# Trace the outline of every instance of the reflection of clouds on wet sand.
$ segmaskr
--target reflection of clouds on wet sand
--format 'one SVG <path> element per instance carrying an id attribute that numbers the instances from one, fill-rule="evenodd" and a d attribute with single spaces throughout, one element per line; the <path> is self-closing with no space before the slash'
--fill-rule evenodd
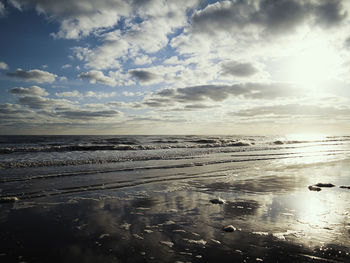
<path id="1" fill-rule="evenodd" d="M 242 172 L 235 170 L 225 176 L 209 177 L 141 185 L 122 189 L 112 189 L 55 197 L 46 197 L 28 205 L 20 202 L 2 205 L 0 230 L 4 237 L 0 242 L 8 262 L 20 255 L 29 262 L 39 258 L 43 261 L 58 262 L 66 261 L 87 262 L 173 262 L 177 261 L 206 262 L 237 262 L 262 260 L 266 262 L 308 262 L 330 260 L 349 261 L 350 233 L 350 203 L 350 190 L 337 187 L 324 188 L 319 192 L 309 191 L 308 185 L 320 183 L 332 183 L 336 185 L 349 185 L 349 163 L 340 161 L 323 164 L 291 164 L 279 163 L 248 167 Z M 233 225 L 233 232 L 224 232 L 223 227 Z M 226 202 L 209 202 L 217 198 Z"/>

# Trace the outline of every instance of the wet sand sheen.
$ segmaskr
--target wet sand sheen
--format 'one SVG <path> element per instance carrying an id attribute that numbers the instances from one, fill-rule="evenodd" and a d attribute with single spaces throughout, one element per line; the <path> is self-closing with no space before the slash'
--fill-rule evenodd
<path id="1" fill-rule="evenodd" d="M 347 145 L 325 145 L 323 143 L 309 146 L 290 148 L 276 148 L 275 144 L 269 148 L 244 148 L 203 149 L 186 150 L 166 150 L 136 153 L 144 159 L 86 165 L 15 168 L 0 169 L 0 262 L 7 262 L 278 262 L 350 262 L 350 162 Z M 83 155 L 103 157 L 106 152 L 90 152 Z M 8 161 L 18 155 L 0 156 Z M 20 160 L 24 160 L 28 154 L 19 153 Z M 129 158 L 133 153 L 128 152 L 124 155 Z M 112 156 L 112 152 L 107 152 L 107 157 Z"/>
<path id="2" fill-rule="evenodd" d="M 173 262 L 177 261 L 206 262 L 218 261 L 223 262 L 255 262 L 259 261 L 270 262 L 325 262 L 344 262 L 350 260 L 349 251 L 350 246 L 349 235 L 350 224 L 349 205 L 350 190 L 336 187 L 316 192 L 309 191 L 308 185 L 323 181 L 329 181 L 337 185 L 348 184 L 348 174 L 343 172 L 350 169 L 348 160 L 330 163 L 305 166 L 295 165 L 280 167 L 266 165 L 244 170 L 245 175 L 240 177 L 235 173 L 221 177 L 198 177 L 191 180 L 178 180 L 139 185 L 118 190 L 99 190 L 76 194 L 43 197 L 32 200 L 20 200 L 13 203 L 1 204 L 1 258 L 6 262 L 24 261 L 29 262 L 79 262 Z M 229 224 L 233 226 L 232 231 L 224 231 Z"/>

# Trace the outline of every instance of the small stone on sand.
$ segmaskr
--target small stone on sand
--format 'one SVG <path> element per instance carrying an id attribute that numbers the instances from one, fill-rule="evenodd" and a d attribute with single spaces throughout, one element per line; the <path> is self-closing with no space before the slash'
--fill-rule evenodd
<path id="1" fill-rule="evenodd" d="M 330 183 L 318 183 L 314 186 L 319 187 L 333 187 L 336 186 Z"/>
<path id="2" fill-rule="evenodd" d="M 136 239 L 142 240 L 145 239 L 141 236 L 137 234 L 133 234 L 133 237 Z"/>
<path id="3" fill-rule="evenodd" d="M 108 234 L 101 234 L 99 237 L 99 239 L 102 239 L 106 237 L 107 237 L 111 236 L 107 233 Z"/>
<path id="4" fill-rule="evenodd" d="M 11 197 L 4 197 L 0 198 L 0 203 L 11 203 L 19 201 L 19 199 L 17 197 L 13 196 Z"/>
<path id="5" fill-rule="evenodd" d="M 234 226 L 230 225 L 223 227 L 223 230 L 226 232 L 233 232 L 237 230 Z"/>
<path id="6" fill-rule="evenodd" d="M 220 245 L 222 243 L 220 241 L 213 239 L 211 239 L 212 242 Z"/>
<path id="7" fill-rule="evenodd" d="M 171 225 L 175 224 L 175 222 L 171 220 L 169 220 L 165 222 L 164 225 Z"/>
<path id="8" fill-rule="evenodd" d="M 321 191 L 321 188 L 311 185 L 307 187 L 309 188 L 308 189 L 311 191 Z"/>
<path id="9" fill-rule="evenodd" d="M 224 204 L 225 202 L 226 201 L 220 198 L 214 198 L 216 199 L 212 199 L 209 201 L 213 204 Z"/>

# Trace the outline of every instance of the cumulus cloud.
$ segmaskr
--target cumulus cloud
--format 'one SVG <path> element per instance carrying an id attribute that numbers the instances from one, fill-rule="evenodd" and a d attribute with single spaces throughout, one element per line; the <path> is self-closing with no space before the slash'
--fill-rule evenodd
<path id="1" fill-rule="evenodd" d="M 183 103 L 190 102 L 196 102 L 210 100 L 217 102 L 225 100 L 232 96 L 237 98 L 256 99 L 262 99 L 273 100 L 277 98 L 290 97 L 294 97 L 299 95 L 300 91 L 288 84 L 284 83 L 273 83 L 269 84 L 255 83 L 243 83 L 245 84 L 225 85 L 208 85 L 194 86 L 185 88 L 169 89 L 164 89 L 155 93 L 148 101 L 149 106 L 151 101 L 154 106 L 166 105 L 170 102 L 179 102 Z"/>
<path id="2" fill-rule="evenodd" d="M 7 70 L 9 68 L 7 64 L 3 62 L 0 62 L 0 70 Z"/>
<path id="3" fill-rule="evenodd" d="M 175 4 L 170 1 L 151 0 L 147 1 L 134 0 L 130 1 L 126 0 L 102 0 L 98 1 L 92 0 L 77 0 L 73 1 L 65 0 L 58 1 L 50 0 L 10 0 L 13 6 L 21 10 L 27 6 L 35 6 L 37 12 L 42 13 L 52 19 L 60 21 L 60 28 L 58 32 L 54 33 L 54 37 L 74 39 L 86 36 L 93 32 L 99 31 L 104 29 L 108 29 L 116 25 L 121 18 L 128 18 L 134 16 L 140 16 L 142 19 L 155 17 L 163 22 L 163 18 L 168 18 L 169 22 L 174 23 L 184 22 L 186 17 L 185 10 L 197 4 L 198 0 L 179 0 Z M 148 39 L 153 39 L 148 34 L 140 35 L 142 34 L 132 34 L 137 40 L 141 37 Z M 167 22 L 158 29 L 162 32 L 161 27 L 168 27 Z"/>
<path id="4" fill-rule="evenodd" d="M 279 1 L 271 0 L 262 0 L 258 1 L 229 1 L 217 2 L 208 6 L 202 10 L 195 12 L 191 19 L 192 28 L 196 33 L 214 34 L 221 32 L 231 32 L 244 29 L 247 30 L 258 29 L 261 33 L 265 32 L 272 33 L 287 33 L 292 32 L 306 21 L 314 20 L 315 25 L 324 26 L 329 26 L 336 25 L 343 21 L 347 14 L 342 7 L 342 1 L 338 0 L 309 1 L 295 0 L 283 0 Z"/>
<path id="5" fill-rule="evenodd" d="M 57 112 L 58 115 L 65 118 L 72 119 L 80 119 L 78 120 L 84 119 L 89 120 L 93 119 L 108 118 L 112 118 L 117 116 L 120 115 L 120 112 L 115 110 L 105 110 L 101 111 L 81 109 L 77 109 L 75 110 L 71 110 L 61 111 Z"/>
<path id="6" fill-rule="evenodd" d="M 103 72 L 95 70 L 91 70 L 91 71 L 85 73 L 81 73 L 77 76 L 80 78 L 89 80 L 90 82 L 94 84 L 98 82 L 101 83 L 111 86 L 116 86 L 117 84 L 117 82 L 112 78 L 104 75 Z"/>
<path id="7" fill-rule="evenodd" d="M 122 92 L 123 95 L 127 97 L 130 97 L 135 96 L 135 93 L 131 92 L 123 91 L 125 92 Z"/>
<path id="8" fill-rule="evenodd" d="M 65 69 L 73 67 L 69 64 L 66 64 L 64 65 L 60 68 Z"/>
<path id="9" fill-rule="evenodd" d="M 144 83 L 150 83 L 157 79 L 158 78 L 157 74 L 155 74 L 146 70 L 138 69 L 134 69 L 136 70 L 130 70 L 129 73 L 132 77 L 136 78 L 139 82 Z"/>
<path id="10" fill-rule="evenodd" d="M 142 65 L 151 64 L 153 60 L 149 56 L 143 55 L 136 55 L 136 57 L 134 59 L 134 64 L 137 65 Z"/>
<path id="11" fill-rule="evenodd" d="M 200 104 L 188 104 L 187 106 L 186 104 L 182 110 L 189 111 L 201 110 L 206 109 L 217 108 L 220 106 L 216 105 L 212 105 Z"/>
<path id="12" fill-rule="evenodd" d="M 229 75 L 237 77 L 248 77 L 253 75 L 258 72 L 258 69 L 254 67 L 255 66 L 250 63 L 239 62 L 233 61 L 228 61 L 230 62 L 225 62 L 221 65 L 222 69 L 222 73 L 221 74 L 225 76 Z"/>
<path id="13" fill-rule="evenodd" d="M 242 117 L 267 116 L 271 115 L 276 116 L 304 116 L 325 117 L 331 117 L 329 116 L 338 117 L 348 117 L 350 113 L 350 108 L 341 108 L 329 106 L 310 105 L 298 104 L 287 104 L 283 105 L 278 105 L 260 106 L 247 109 L 235 112 L 229 114 Z"/>
<path id="14" fill-rule="evenodd" d="M 5 16 L 5 7 L 3 3 L 1 1 L 0 4 L 0 18 L 3 16 Z"/>
<path id="15" fill-rule="evenodd" d="M 17 71 L 13 73 L 9 72 L 10 73 L 6 73 L 7 76 L 22 79 L 26 81 L 41 83 L 50 83 L 54 82 L 57 76 L 57 75 L 50 73 L 49 72 L 36 69 L 25 71 L 21 69 L 17 69 Z"/>
<path id="16" fill-rule="evenodd" d="M 350 37 L 348 37 L 344 42 L 344 47 L 348 49 L 350 48 Z"/>
<path id="17" fill-rule="evenodd" d="M 32 86 L 28 88 L 18 87 L 16 87 L 9 90 L 9 92 L 16 95 L 25 96 L 27 95 L 32 96 L 46 96 L 50 95 L 46 92 L 46 90 L 37 86 Z"/>
<path id="18" fill-rule="evenodd" d="M 83 94 L 76 90 L 71 91 L 63 92 L 59 93 L 55 93 L 56 96 L 59 97 L 71 97 L 69 98 L 78 97 L 83 97 Z"/>
<path id="19" fill-rule="evenodd" d="M 100 0 L 102 1 L 86 0 L 78 0 L 74 1 L 64 0 L 59 1 L 51 0 L 11 0 L 12 5 L 21 10 L 34 5 L 38 13 L 42 13 L 53 19 L 60 21 L 60 28 L 58 32 L 54 34 L 55 37 L 62 38 L 74 39 L 86 36 L 91 33 L 91 32 L 100 28 L 108 28 L 116 24 L 121 16 L 128 15 L 131 10 L 126 1 Z"/>
<path id="20" fill-rule="evenodd" d="M 105 92 L 99 92 L 89 91 L 85 93 L 85 97 L 90 97 L 98 99 L 104 99 L 113 97 L 117 96 L 117 93 L 115 92 L 109 92 L 111 93 Z"/>
<path id="21" fill-rule="evenodd" d="M 128 112 L 141 112 L 132 120 L 136 122 L 148 119 L 147 114 L 165 114 L 181 116 L 185 120 L 200 115 L 199 111 L 205 111 L 217 106 L 210 116 L 201 116 L 214 119 L 233 105 L 239 111 L 232 113 L 237 119 L 252 116 L 286 116 L 324 116 L 316 114 L 328 111 L 334 116 L 345 113 L 345 109 L 328 106 L 299 105 L 307 100 L 304 96 L 306 90 L 296 89 L 290 82 L 294 81 L 282 74 L 294 70 L 288 70 L 293 58 L 299 63 L 298 55 L 300 50 L 306 50 L 305 55 L 320 43 L 332 48 L 340 44 L 350 48 L 349 31 L 346 27 L 349 20 L 347 10 L 350 6 L 345 0 L 243 0 L 221 1 L 181 0 L 176 1 L 160 0 L 72 0 L 7 0 L 17 8 L 24 11 L 28 5 L 49 20 L 58 22 L 59 29 L 51 35 L 57 38 L 79 39 L 72 50 L 71 59 L 79 60 L 61 67 L 81 72 L 77 77 L 92 83 L 100 83 L 111 86 L 129 87 L 133 92 L 122 92 L 121 101 L 110 102 L 104 106 L 96 99 L 107 99 L 118 95 L 114 92 L 89 91 L 78 88 L 56 93 L 56 99 L 48 98 L 46 91 L 33 88 L 15 88 L 8 91 L 18 96 L 18 110 L 24 108 L 33 112 L 47 112 L 53 120 L 77 123 L 81 120 L 109 121 L 122 114 L 110 109 L 126 108 Z M 40 83 L 58 81 L 58 76 L 52 74 L 50 81 L 35 70 L 24 71 L 20 69 L 7 76 Z M 345 66 L 348 51 L 334 48 L 336 54 L 345 58 L 334 62 Z M 306 73 L 299 80 L 319 74 L 311 61 L 310 74 Z M 322 52 L 325 63 L 330 60 L 333 68 L 332 55 Z M 143 85 L 155 85 L 144 89 L 146 93 L 138 95 Z M 277 102 L 284 105 L 265 106 Z M 92 104 L 79 105 L 83 100 Z M 318 57 L 316 50 L 310 58 Z M 307 60 L 309 56 L 304 56 L 299 61 Z M 191 111 L 188 115 L 178 111 Z M 167 88 L 156 91 L 161 86 Z M 9 112 L 12 106 L 6 106 Z M 158 118 L 163 121 L 168 118 Z"/>
<path id="22" fill-rule="evenodd" d="M 7 103 L 3 104 L 0 104 L 0 115 L 4 115 L 13 117 L 14 115 L 18 115 L 19 118 L 20 116 L 21 118 L 22 114 L 31 113 L 31 111 L 26 109 L 22 109 L 19 105 Z"/>
<path id="23" fill-rule="evenodd" d="M 104 69 L 120 67 L 120 63 L 127 58 L 134 60 L 135 64 L 139 65 L 151 62 L 151 58 L 149 57 L 149 53 L 154 53 L 165 47 L 169 43 L 168 35 L 174 32 L 178 28 L 187 25 L 187 12 L 192 8 L 196 7 L 198 0 L 179 0 L 175 3 L 168 1 L 151 0 L 151 1 L 136 1 L 128 2 L 129 7 L 132 11 L 132 16 L 126 17 L 127 24 L 125 28 L 120 28 L 106 32 L 101 30 L 98 34 L 103 44 L 94 48 L 80 47 L 75 47 L 73 50 L 77 58 L 85 62 L 86 67 L 100 70 Z M 143 23 L 133 23 L 133 17 L 137 17 L 141 19 Z"/>
<path id="24" fill-rule="evenodd" d="M 18 103 L 19 101 L 19 104 L 27 106 L 32 109 L 48 109 L 54 107 L 70 107 L 74 104 L 73 103 L 67 100 L 63 99 L 54 99 L 38 96 L 24 96 L 19 98 Z"/>
<path id="25" fill-rule="evenodd" d="M 128 109 L 132 108 L 136 108 L 134 106 L 136 105 L 133 103 L 128 103 L 121 101 L 111 101 L 113 102 L 108 102 L 106 105 L 110 107 L 128 108 Z"/>
<path id="26" fill-rule="evenodd" d="M 328 27 L 331 26 L 335 26 L 342 22 L 348 15 L 347 10 L 346 12 L 343 8 L 342 1 L 340 0 L 324 0 L 326 1 L 321 1 L 320 0 L 321 4 L 314 7 L 315 8 L 316 18 L 316 24 L 320 24 Z"/>
<path id="27" fill-rule="evenodd" d="M 54 94 L 58 97 L 77 98 L 88 98 L 103 99 L 112 97 L 117 96 L 117 93 L 115 92 L 109 92 L 111 93 L 104 92 L 100 92 L 88 91 L 84 93 L 82 93 L 76 90 L 71 91 L 63 92 Z"/>

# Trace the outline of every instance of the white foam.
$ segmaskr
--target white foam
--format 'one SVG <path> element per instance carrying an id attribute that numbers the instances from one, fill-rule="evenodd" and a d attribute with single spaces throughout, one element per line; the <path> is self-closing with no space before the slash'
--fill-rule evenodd
<path id="1" fill-rule="evenodd" d="M 173 248 L 174 243 L 170 241 L 160 241 L 161 244 L 167 246 L 171 248 L 172 246 Z"/>
<path id="2" fill-rule="evenodd" d="M 207 244 L 207 241 L 203 240 L 204 239 L 197 240 L 187 239 L 183 239 L 186 241 L 191 244 L 203 245 L 203 246 Z"/>
<path id="3" fill-rule="evenodd" d="M 129 230 L 131 225 L 132 224 L 129 224 L 125 222 L 125 223 L 120 225 L 120 229 L 121 228 L 125 230 Z"/>

